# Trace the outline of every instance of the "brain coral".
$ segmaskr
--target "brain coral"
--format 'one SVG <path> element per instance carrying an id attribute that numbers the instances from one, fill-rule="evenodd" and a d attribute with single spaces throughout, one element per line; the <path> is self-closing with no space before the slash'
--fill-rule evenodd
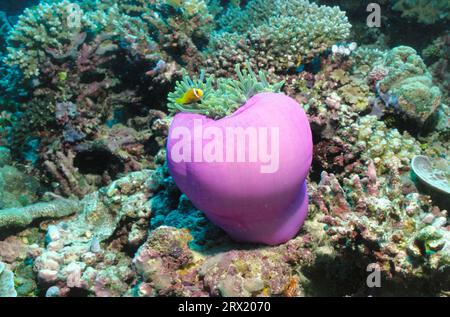
<path id="1" fill-rule="evenodd" d="M 376 65 L 377 68 L 381 67 L 385 69 L 387 75 L 377 82 L 378 93 L 384 100 L 389 96 L 396 96 L 398 100 L 398 105 L 399 109 L 408 119 L 412 119 L 418 126 L 419 128 L 423 126 L 427 120 L 433 115 L 441 104 L 441 92 L 439 88 L 433 84 L 432 77 L 422 59 L 413 48 L 405 46 L 400 46 L 393 49 L 386 54 L 380 65 Z"/>

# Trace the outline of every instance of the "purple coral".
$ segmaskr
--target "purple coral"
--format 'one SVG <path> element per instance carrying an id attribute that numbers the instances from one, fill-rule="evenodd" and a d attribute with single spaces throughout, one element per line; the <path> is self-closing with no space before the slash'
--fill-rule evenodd
<path id="1" fill-rule="evenodd" d="M 196 207 L 204 212 L 211 221 L 222 228 L 233 238 L 239 241 L 262 243 L 273 245 L 285 242 L 295 236 L 302 225 L 307 214 L 308 200 L 305 181 L 312 161 L 312 135 L 306 114 L 297 102 L 283 94 L 263 93 L 253 97 L 232 115 L 216 121 L 197 114 L 181 113 L 175 116 L 169 133 L 168 148 L 168 163 L 170 172 L 179 188 L 190 198 Z M 229 143 L 220 138 L 220 131 L 225 135 L 230 128 L 243 131 L 258 131 L 259 149 L 252 147 L 251 136 L 247 136 L 242 147 L 231 145 L 238 137 Z M 245 160 L 239 160 L 239 152 L 221 161 L 217 153 L 228 153 L 231 148 L 244 151 Z M 200 123 L 205 134 L 216 131 L 212 141 L 197 134 Z M 271 159 L 278 162 L 268 167 L 266 157 L 260 156 L 263 151 L 271 152 Z M 262 132 L 265 128 L 271 136 L 263 141 Z M 214 158 L 212 162 L 206 157 L 212 146 L 216 149 L 210 153 Z M 198 161 L 199 150 L 204 161 Z M 185 133 L 194 137 L 180 136 Z M 184 143 L 180 152 L 180 141 Z"/>

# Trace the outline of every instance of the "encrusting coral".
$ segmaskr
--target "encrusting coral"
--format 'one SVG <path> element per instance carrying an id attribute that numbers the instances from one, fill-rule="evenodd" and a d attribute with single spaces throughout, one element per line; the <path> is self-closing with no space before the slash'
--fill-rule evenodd
<path id="1" fill-rule="evenodd" d="M 435 280 L 435 291 L 448 290 L 448 273 L 450 256 L 449 249 L 448 230 L 446 226 L 446 211 L 432 206 L 426 196 L 422 196 L 408 188 L 409 184 L 402 179 L 403 173 L 396 162 L 392 162 L 388 173 L 378 177 L 373 162 L 369 162 L 366 171 L 366 176 L 362 178 L 356 174 L 350 175 L 341 181 L 334 175 L 323 172 L 315 194 L 312 198 L 316 214 L 315 218 L 326 224 L 324 229 L 330 237 L 331 243 L 339 248 L 344 252 L 355 252 L 364 257 L 368 257 L 368 261 L 375 261 L 389 283 L 406 282 L 409 275 L 421 276 L 414 286 L 416 292 L 424 285 L 432 285 Z"/>
<path id="2" fill-rule="evenodd" d="M 3 230 L 11 228 L 23 228 L 31 224 L 33 221 L 52 218 L 59 218 L 73 214 L 78 210 L 78 202 L 64 199 L 60 199 L 47 203 L 38 203 L 27 206 L 0 210 L 0 229 Z"/>
<path id="3" fill-rule="evenodd" d="M 99 296 L 121 296 L 127 289 L 126 282 L 132 278 L 133 273 L 130 267 L 131 261 L 123 253 L 127 247 L 136 248 L 145 240 L 151 208 L 148 200 L 152 193 L 151 187 L 152 171 L 143 171 L 130 174 L 126 177 L 113 182 L 110 186 L 86 196 L 79 204 L 78 213 L 73 219 L 48 227 L 46 248 L 38 253 L 34 263 L 34 269 L 37 273 L 39 283 L 45 287 L 58 286 L 61 297 L 69 293 L 71 289 L 76 288 L 92 292 Z M 112 249 L 102 247 L 106 240 Z M 117 229 L 123 225 L 122 230 Z"/>
<path id="4" fill-rule="evenodd" d="M 373 160 L 378 171 L 384 171 L 388 169 L 387 165 L 395 161 L 404 166 L 408 166 L 413 157 L 421 152 L 419 144 L 410 136 L 406 132 L 402 134 L 397 130 L 387 128 L 384 122 L 377 120 L 375 116 L 366 116 L 361 118 L 356 122 L 341 130 L 339 136 L 348 142 L 351 146 L 353 153 L 361 153 L 361 158 L 366 161 Z"/>

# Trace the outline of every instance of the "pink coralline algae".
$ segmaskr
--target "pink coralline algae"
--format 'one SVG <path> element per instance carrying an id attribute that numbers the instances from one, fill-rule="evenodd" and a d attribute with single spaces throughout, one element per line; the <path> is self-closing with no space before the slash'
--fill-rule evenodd
<path id="1" fill-rule="evenodd" d="M 262 93 L 253 97 L 233 114 L 219 120 L 213 120 L 198 114 L 181 113 L 176 115 L 169 130 L 168 151 L 168 162 L 169 170 L 179 188 L 189 197 L 197 208 L 205 213 L 211 221 L 222 228 L 235 240 L 273 245 L 285 242 L 297 234 L 307 215 L 308 199 L 306 188 L 306 179 L 312 160 L 312 135 L 306 114 L 297 102 L 283 94 Z M 252 138 L 256 136 L 259 141 L 252 142 Z M 232 145 L 236 141 L 237 146 Z"/>

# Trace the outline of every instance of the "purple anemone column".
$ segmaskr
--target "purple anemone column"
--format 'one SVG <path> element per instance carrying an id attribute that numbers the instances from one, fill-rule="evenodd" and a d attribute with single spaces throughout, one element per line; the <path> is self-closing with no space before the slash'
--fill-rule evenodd
<path id="1" fill-rule="evenodd" d="M 308 198 L 306 186 L 306 179 L 312 160 L 312 135 L 306 114 L 297 102 L 284 94 L 262 93 L 253 97 L 233 114 L 220 120 L 213 120 L 202 115 L 187 113 L 176 114 L 170 129 L 167 150 L 169 170 L 176 184 L 198 209 L 204 212 L 211 221 L 222 228 L 236 241 L 262 243 L 272 245 L 285 242 L 295 236 L 306 218 L 308 207 Z M 239 142 L 239 138 L 242 134 L 246 137 Z M 238 151 L 245 155 L 238 158 Z"/>

